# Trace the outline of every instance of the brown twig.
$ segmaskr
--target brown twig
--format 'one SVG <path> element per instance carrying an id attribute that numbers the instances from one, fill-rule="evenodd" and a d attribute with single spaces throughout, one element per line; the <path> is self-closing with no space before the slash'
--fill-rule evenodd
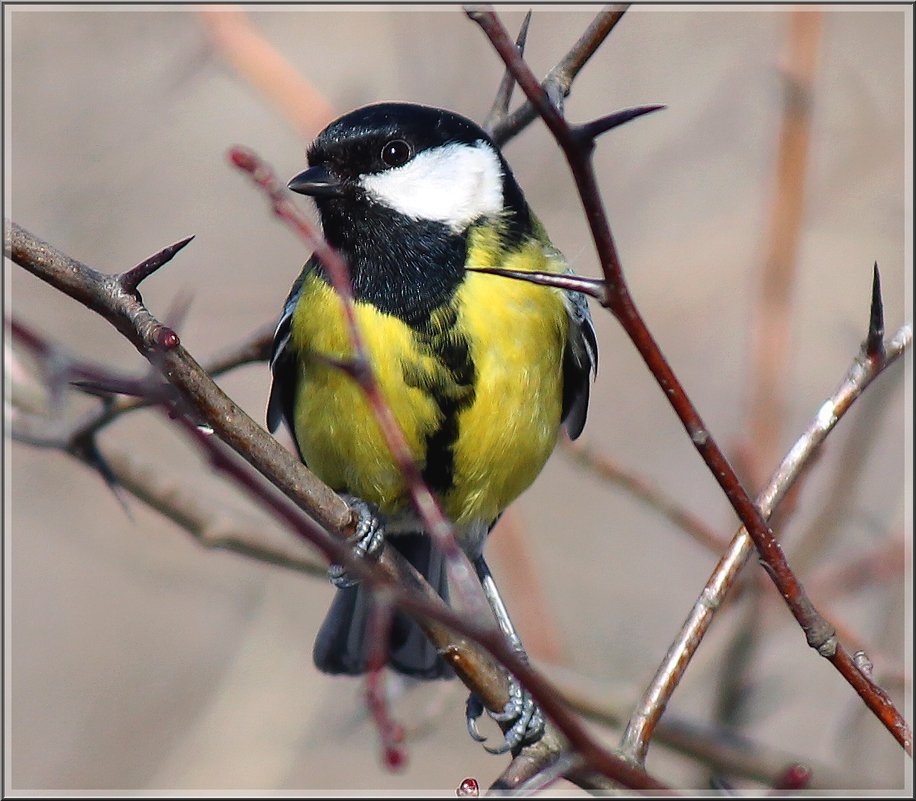
<path id="1" fill-rule="evenodd" d="M 508 115 L 508 109 L 515 86 L 515 81 L 510 71 L 506 69 L 497 91 L 493 104 L 482 126 L 487 132 L 492 132 L 495 125 Z M 520 55 L 524 55 L 524 53 L 532 12 L 529 8 L 522 22 L 515 44 Z"/>
<path id="2" fill-rule="evenodd" d="M 491 10 L 470 9 L 467 13 L 482 29 L 552 133 L 567 159 L 583 204 L 605 277 L 607 292 L 606 306 L 618 320 L 646 363 L 697 449 L 749 533 L 763 565 L 805 634 L 809 645 L 830 661 L 909 754 L 912 749 L 910 729 L 886 694 L 857 669 L 851 656 L 836 639 L 830 627 L 817 612 L 788 563 L 761 510 L 751 499 L 686 393 L 645 324 L 630 295 L 598 189 L 591 161 L 595 131 L 602 128 L 601 121 L 580 125 L 570 125 L 555 107 L 517 50 L 497 15 Z"/>
<path id="3" fill-rule="evenodd" d="M 623 750 L 638 760 L 644 759 L 652 734 L 672 694 L 731 585 L 754 547 L 746 529 L 742 528 L 734 538 L 726 554 L 722 557 L 630 720 L 624 735 Z M 788 491 L 832 429 L 851 405 L 883 370 L 901 356 L 912 340 L 912 328 L 904 325 L 888 345 L 885 358 L 879 362 L 861 354 L 856 358 L 836 391 L 820 408 L 814 419 L 786 456 L 757 500 L 763 513 L 769 516 Z M 886 694 L 853 664 L 854 675 L 870 685 L 865 691 L 869 696 L 876 695 L 880 701 L 878 717 L 907 748 L 909 743 L 909 730 Z M 834 662 L 841 650 L 832 627 L 825 623 L 820 635 L 824 656 Z M 853 660 L 843 648 L 844 659 Z"/>
<path id="4" fill-rule="evenodd" d="M 388 643 L 393 619 L 394 609 L 387 592 L 381 591 L 372 596 L 366 631 L 368 645 L 366 685 L 366 703 L 380 736 L 384 762 L 391 770 L 400 770 L 406 766 L 407 755 L 403 745 L 405 737 L 405 730 L 392 716 L 386 696 L 385 689 L 386 677 L 385 668 L 388 657 Z"/>
<path id="5" fill-rule="evenodd" d="M 226 348 L 210 358 L 203 366 L 210 376 L 218 376 L 244 365 L 268 361 L 271 351 L 276 322 L 272 321 L 261 326 L 239 342 Z"/>
<path id="6" fill-rule="evenodd" d="M 544 91 L 559 104 L 568 96 L 576 76 L 604 41 L 624 15 L 630 4 L 619 4 L 602 9 L 568 53 L 549 71 L 542 84 Z M 530 99 L 510 114 L 506 113 L 508 106 L 508 98 L 502 114 L 490 113 L 484 127 L 498 145 L 503 146 L 537 118 L 538 112 L 535 105 Z M 514 74 L 508 68 L 502 85 L 508 83 L 508 76 Z"/>
<path id="7" fill-rule="evenodd" d="M 260 562 L 325 579 L 327 568 L 312 558 L 301 555 L 294 549 L 265 545 L 262 532 L 223 522 L 216 513 L 203 507 L 199 493 L 189 493 L 169 480 L 160 471 L 139 465 L 128 455 L 106 449 L 104 456 L 118 485 L 146 505 L 164 516 L 189 533 L 199 544 L 208 549 L 228 551 Z"/>
<path id="8" fill-rule="evenodd" d="M 720 773 L 746 778 L 771 786 L 788 765 L 798 760 L 798 755 L 783 751 L 748 737 L 740 731 L 732 728 L 691 721 L 667 715 L 657 726 L 653 739 L 655 743 L 692 758 Z M 624 724 L 628 711 L 622 701 L 600 702 L 589 694 L 572 686 L 570 682 L 558 682 L 564 697 L 571 706 L 589 720 L 616 729 Z M 863 777 L 842 774 L 824 763 L 814 765 L 815 789 L 858 788 Z"/>

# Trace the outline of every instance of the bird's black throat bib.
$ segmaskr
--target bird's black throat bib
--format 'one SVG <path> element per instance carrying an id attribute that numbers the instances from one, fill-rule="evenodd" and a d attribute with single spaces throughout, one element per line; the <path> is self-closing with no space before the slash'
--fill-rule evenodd
<path id="1" fill-rule="evenodd" d="M 464 278 L 468 239 L 467 231 L 456 233 L 443 223 L 410 218 L 391 209 L 371 202 L 354 203 L 330 199 L 318 201 L 326 240 L 343 255 L 349 265 L 354 294 L 357 300 L 371 304 L 383 312 L 394 315 L 415 328 L 424 326 L 433 310 L 449 301 Z M 326 277 L 319 264 L 318 273 Z"/>

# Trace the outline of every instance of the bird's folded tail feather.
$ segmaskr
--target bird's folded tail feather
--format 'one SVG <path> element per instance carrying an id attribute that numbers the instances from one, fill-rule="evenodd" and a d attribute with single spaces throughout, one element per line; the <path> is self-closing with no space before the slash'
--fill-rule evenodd
<path id="1" fill-rule="evenodd" d="M 370 616 L 370 591 L 362 583 L 338 590 L 316 639 L 313 654 L 315 665 L 323 672 L 334 674 L 358 675 L 366 672 L 369 645 L 367 636 Z M 413 677 L 423 679 L 452 678 L 454 674 L 451 668 L 442 658 L 414 620 L 400 611 L 396 611 L 392 619 L 388 649 L 388 666 L 398 672 Z M 393 536 L 388 539 L 388 546 L 396 548 L 426 579 L 444 600 L 448 599 L 447 579 L 443 557 L 426 534 L 411 533 Z"/>

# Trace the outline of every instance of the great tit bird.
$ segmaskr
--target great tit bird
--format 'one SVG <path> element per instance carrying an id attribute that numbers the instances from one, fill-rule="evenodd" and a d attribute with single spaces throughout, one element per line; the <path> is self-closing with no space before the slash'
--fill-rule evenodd
<path id="1" fill-rule="evenodd" d="M 521 648 L 482 556 L 486 535 L 505 508 L 535 480 L 553 449 L 562 424 L 575 439 L 585 424 L 590 382 L 597 365 L 597 342 L 584 295 L 468 269 L 499 267 L 522 271 L 565 273 L 569 267 L 528 205 L 505 159 L 489 136 L 471 120 L 446 110 L 407 103 L 380 103 L 360 108 L 338 119 L 320 133 L 308 150 L 309 168 L 291 180 L 288 188 L 315 199 L 326 240 L 343 255 L 350 269 L 357 317 L 375 374 L 428 485 L 456 527 L 459 543 L 474 565 L 495 612 Z M 267 419 L 271 432 L 285 419 L 305 464 L 335 490 L 373 505 L 389 540 L 447 600 L 448 590 L 443 560 L 411 510 L 407 487 L 359 387 L 333 363 L 353 356 L 339 300 L 320 263 L 313 255 L 294 284 L 277 327 L 270 364 L 273 376 Z M 366 671 L 368 590 L 339 580 L 339 589 L 315 643 L 314 661 L 323 672 L 353 675 Z M 427 680 L 449 676 L 452 672 L 412 620 L 398 612 L 392 626 L 388 665 L 401 673 Z M 538 710 L 517 691 L 512 714 L 520 718 L 506 742 L 512 748 L 539 737 L 544 725 Z M 469 727 L 475 736 L 474 720 L 481 711 L 470 706 Z"/>

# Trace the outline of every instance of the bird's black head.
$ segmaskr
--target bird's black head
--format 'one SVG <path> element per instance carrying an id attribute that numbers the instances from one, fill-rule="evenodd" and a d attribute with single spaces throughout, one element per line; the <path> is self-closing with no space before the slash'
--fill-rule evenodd
<path id="1" fill-rule="evenodd" d="M 409 103 L 381 103 L 358 108 L 332 123 L 320 133 L 308 150 L 309 169 L 289 182 L 292 190 L 315 197 L 325 225 L 364 206 L 380 206 L 411 219 L 440 223 L 457 234 L 477 219 L 496 215 L 524 215 L 527 226 L 527 207 L 513 176 L 491 138 L 472 121 L 451 111 Z"/>
<path id="2" fill-rule="evenodd" d="M 422 294 L 425 307 L 434 300 L 441 302 L 463 277 L 469 226 L 484 219 L 496 225 L 509 245 L 531 233 L 531 218 L 521 191 L 494 142 L 476 123 L 450 111 L 408 103 L 380 103 L 357 109 L 334 121 L 318 135 L 308 150 L 309 169 L 289 181 L 290 189 L 315 198 L 327 240 L 342 252 L 349 261 L 356 293 L 384 308 L 386 304 L 418 307 L 416 292 Z M 390 299 L 401 290 L 409 297 Z"/>

